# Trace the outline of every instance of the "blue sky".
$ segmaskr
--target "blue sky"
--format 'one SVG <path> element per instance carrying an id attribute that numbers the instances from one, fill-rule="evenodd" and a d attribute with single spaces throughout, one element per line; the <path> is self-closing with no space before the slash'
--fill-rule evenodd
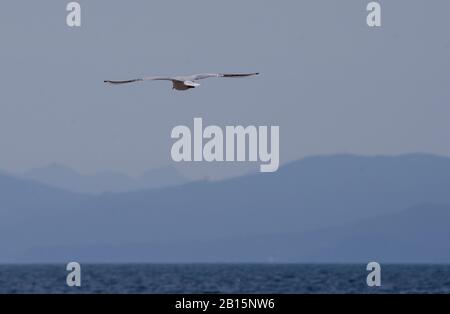
<path id="1" fill-rule="evenodd" d="M 205 124 L 224 125 L 280 125 L 281 163 L 314 154 L 351 153 L 374 155 L 425 152 L 450 156 L 448 136 L 450 132 L 450 37 L 447 14 L 450 10 L 449 1 L 382 1 L 382 29 L 369 29 L 365 23 L 365 1 L 356 0 L 348 1 L 205 1 L 82 1 L 82 28 L 70 30 L 65 23 L 65 1 L 2 1 L 0 15 L 0 85 L 0 169 L 16 173 L 53 162 L 63 163 L 82 172 L 110 170 L 136 175 L 148 169 L 171 165 L 192 177 L 217 177 L 232 176 L 257 168 L 258 164 L 174 164 L 170 159 L 170 129 L 179 124 L 192 125 L 193 117 L 202 117 Z M 201 72 L 241 72 L 260 71 L 262 76 L 247 80 L 205 81 L 200 88 L 186 92 L 173 92 L 167 83 L 159 82 L 114 88 L 103 85 L 103 79 L 122 79 L 153 75 L 187 74 Z"/>

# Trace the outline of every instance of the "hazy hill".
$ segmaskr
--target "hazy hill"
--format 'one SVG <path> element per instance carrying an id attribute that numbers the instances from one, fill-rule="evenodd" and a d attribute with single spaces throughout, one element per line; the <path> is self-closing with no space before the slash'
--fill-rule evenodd
<path id="1" fill-rule="evenodd" d="M 450 206 L 434 204 L 421 204 L 394 214 L 383 215 L 335 227 L 327 228 L 305 233 L 276 235 L 256 237 L 233 238 L 221 241 L 210 247 L 214 248 L 210 253 L 211 261 L 217 260 L 234 261 L 240 260 L 249 261 L 299 262 L 308 263 L 313 262 L 328 263 L 366 263 L 370 261 L 376 261 L 386 263 L 450 263 Z M 203 259 L 209 258 L 207 254 L 203 253 Z"/>
<path id="2" fill-rule="evenodd" d="M 218 239 L 205 239 L 197 241 L 181 239 L 176 243 L 161 241 L 137 241 L 133 243 L 112 243 L 100 244 L 96 243 L 47 246 L 38 246 L 30 249 L 20 255 L 21 260 L 28 261 L 63 262 L 72 257 L 78 261 L 96 262 L 241 262 L 346 263 L 366 263 L 373 261 L 384 263 L 450 263 L 450 205 L 422 204 L 397 213 L 366 219 L 353 223 L 304 233 L 233 237 Z"/>
<path id="3" fill-rule="evenodd" d="M 178 186 L 152 190 L 91 196 L 73 194 L 26 181 L 3 176 L 0 180 L 0 213 L 2 217 L 0 233 L 0 248 L 4 248 L 0 260 L 14 259 L 28 249 L 40 247 L 98 246 L 105 247 L 112 245 L 117 256 L 126 259 L 150 258 L 147 252 L 131 253 L 134 244 L 139 247 L 143 244 L 170 250 L 169 243 L 212 243 L 228 238 L 244 238 L 282 234 L 303 234 L 332 226 L 345 225 L 368 218 L 394 214 L 417 204 L 430 203 L 450 204 L 450 159 L 425 154 L 413 154 L 394 157 L 365 157 L 346 155 L 311 157 L 286 165 L 274 174 L 256 174 L 219 182 L 196 182 Z M 100 258 L 100 251 L 95 248 L 90 256 Z M 339 253 L 332 257 L 336 260 L 345 257 Z M 184 256 L 195 256 L 189 249 Z M 106 261 L 114 257 L 105 253 Z M 39 256 L 32 253 L 27 259 Z M 310 238 L 310 243 L 314 245 L 315 238 Z M 207 260 L 208 253 L 202 252 Z M 255 251 L 254 256 L 262 257 Z M 44 256 L 52 256 L 50 251 Z"/>
<path id="4" fill-rule="evenodd" d="M 122 192 L 148 189 L 164 187 L 183 184 L 189 181 L 184 177 L 174 168 L 168 167 L 147 171 L 142 176 L 135 178 L 127 176 L 123 174 L 111 172 L 101 172 L 90 175 L 82 175 L 69 167 L 55 163 L 45 167 L 32 169 L 24 173 L 23 178 L 30 179 L 52 186 L 74 192 L 81 193 L 97 194 L 107 192 Z"/>

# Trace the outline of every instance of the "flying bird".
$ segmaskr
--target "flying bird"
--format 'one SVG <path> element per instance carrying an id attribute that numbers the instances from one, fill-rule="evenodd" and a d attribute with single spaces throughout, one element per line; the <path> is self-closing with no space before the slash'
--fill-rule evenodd
<path id="1" fill-rule="evenodd" d="M 260 73 L 252 73 L 230 74 L 219 74 L 205 73 L 203 74 L 197 74 L 186 76 L 164 77 L 148 77 L 121 81 L 107 80 L 103 81 L 106 83 L 113 84 L 124 84 L 145 81 L 156 81 L 160 80 L 167 81 L 171 81 L 173 85 L 171 89 L 180 90 L 186 90 L 194 88 L 200 85 L 197 81 L 202 79 L 213 78 L 232 78 L 247 77 L 257 75 Z"/>

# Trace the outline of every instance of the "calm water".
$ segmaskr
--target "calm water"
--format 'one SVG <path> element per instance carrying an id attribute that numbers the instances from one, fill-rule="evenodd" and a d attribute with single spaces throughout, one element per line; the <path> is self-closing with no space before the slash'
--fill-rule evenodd
<path id="1" fill-rule="evenodd" d="M 82 266 L 82 288 L 67 288 L 65 281 L 66 273 L 64 265 L 42 265 L 14 266 L 6 265 L 0 266 L 0 293 L 59 293 L 63 292 L 92 293 L 450 293 L 450 265 L 382 265 L 382 288 L 367 288 L 366 283 L 366 274 L 365 265 L 211 265 L 207 264 L 183 265 L 158 265 L 154 264 L 138 265 L 86 265 Z"/>

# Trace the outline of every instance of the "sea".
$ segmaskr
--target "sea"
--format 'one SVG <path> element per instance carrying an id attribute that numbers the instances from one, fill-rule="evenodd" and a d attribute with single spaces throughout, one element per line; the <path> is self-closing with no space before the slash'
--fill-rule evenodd
<path id="1" fill-rule="evenodd" d="M 302 294 L 369 293 L 435 293 L 446 294 L 450 293 L 450 265 L 381 265 L 381 287 L 368 287 L 366 281 L 369 272 L 363 264 L 239 264 L 81 264 L 81 287 L 68 287 L 66 283 L 67 274 L 66 265 L 0 265 L 0 293 L 10 293 L 14 294 L 29 293 L 37 294 L 48 293 L 118 293 L 157 294 L 217 293 L 260 294 L 265 293 Z"/>

